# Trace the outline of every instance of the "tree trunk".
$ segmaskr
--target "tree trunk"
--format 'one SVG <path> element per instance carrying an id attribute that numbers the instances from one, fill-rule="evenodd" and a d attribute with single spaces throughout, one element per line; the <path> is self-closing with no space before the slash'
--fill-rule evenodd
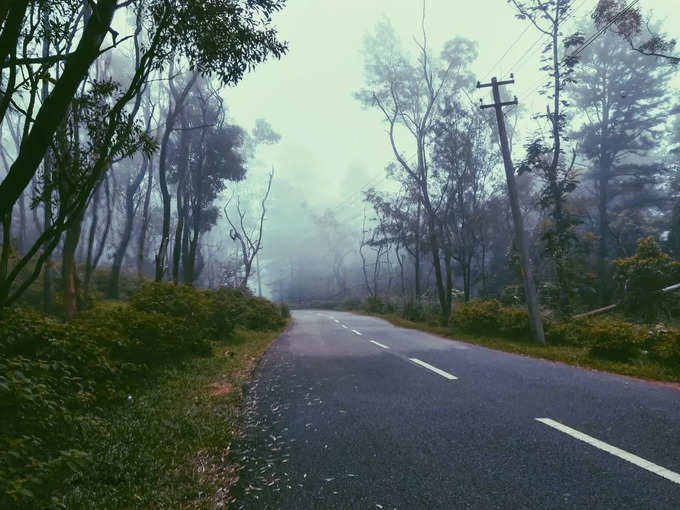
<path id="1" fill-rule="evenodd" d="M 415 283 L 415 299 L 416 303 L 420 303 L 421 289 L 421 277 L 420 254 L 420 247 L 421 237 L 420 233 L 421 227 L 421 203 L 420 196 L 418 196 L 417 215 L 415 237 L 415 252 L 414 261 Z"/>
<path id="2" fill-rule="evenodd" d="M 86 260 L 84 284 L 84 291 L 85 295 L 89 294 L 91 276 L 93 271 L 94 242 L 96 237 L 96 229 L 98 225 L 98 220 L 99 202 L 101 191 L 101 182 L 97 187 L 92 200 L 92 215 L 88 238 Z"/>
<path id="3" fill-rule="evenodd" d="M 64 316 L 66 320 L 71 320 L 75 315 L 77 311 L 77 280 L 75 253 L 79 241 L 81 229 L 82 215 L 73 222 L 73 223 L 66 231 L 66 235 L 64 241 L 62 255 L 62 283 Z"/>
<path id="4" fill-rule="evenodd" d="M 139 233 L 137 260 L 137 275 L 139 280 L 141 281 L 143 274 L 145 255 L 146 238 L 149 224 L 149 211 L 153 179 L 153 159 L 150 159 L 148 167 L 148 173 L 147 184 L 143 206 L 142 220 Z"/>
<path id="5" fill-rule="evenodd" d="M 109 29 L 117 4 L 117 0 L 99 0 L 97 4 L 96 15 L 90 16 L 83 31 L 76 49 L 70 58 L 66 60 L 62 74 L 57 80 L 52 91 L 42 105 L 27 136 L 23 139 L 19 152 L 6 177 L 0 184 L 0 216 L 4 216 L 14 205 L 35 174 L 47 151 L 53 135 L 65 117 L 80 84 L 87 74 L 92 63 L 99 55 L 100 47 Z"/>
<path id="6" fill-rule="evenodd" d="M 166 127 L 162 139 L 159 157 L 159 183 L 161 190 L 163 209 L 163 218 L 161 240 L 158 252 L 156 256 L 156 261 L 155 281 L 160 282 L 163 278 L 165 271 L 165 264 L 170 232 L 171 208 L 171 197 L 168 189 L 166 177 L 167 152 L 168 148 L 169 138 L 177 119 L 177 115 L 181 108 L 186 97 L 199 75 L 198 73 L 194 73 L 181 93 L 177 95 L 173 93 L 174 101 L 174 108 L 170 109 L 166 118 Z M 174 68 L 171 61 L 169 68 L 169 77 L 171 90 L 174 91 L 172 81 L 174 74 Z"/>
<path id="7" fill-rule="evenodd" d="M 183 159 L 178 171 L 178 181 L 176 193 L 176 207 L 177 221 L 176 225 L 173 249 L 173 256 L 172 277 L 173 283 L 177 284 L 179 280 L 180 263 L 182 254 L 182 243 L 185 226 L 187 211 L 187 176 L 189 169 L 190 137 L 185 116 L 181 115 L 181 124 L 183 129 L 178 150 L 179 157 Z"/>
<path id="8" fill-rule="evenodd" d="M 133 230 L 135 211 L 135 195 L 146 173 L 148 160 L 144 158 L 141 169 L 132 182 L 129 183 L 126 189 L 125 200 L 125 222 L 121 239 L 114 255 L 111 271 L 109 279 L 107 293 L 109 298 L 115 299 L 119 299 L 119 282 L 122 265 Z"/>

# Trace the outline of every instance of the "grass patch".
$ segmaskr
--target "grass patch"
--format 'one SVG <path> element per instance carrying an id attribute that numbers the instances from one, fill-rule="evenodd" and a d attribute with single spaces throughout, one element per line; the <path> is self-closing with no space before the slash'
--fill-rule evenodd
<path id="1" fill-rule="evenodd" d="M 421 322 L 415 322 L 404 319 L 395 314 L 371 314 L 363 312 L 356 312 L 381 318 L 397 326 L 428 332 L 447 338 L 458 340 L 496 350 L 537 358 L 566 363 L 575 366 L 605 371 L 618 374 L 667 382 L 680 382 L 680 373 L 652 360 L 640 359 L 628 362 L 613 361 L 594 357 L 590 354 L 588 347 L 553 345 L 541 345 L 515 340 L 490 336 L 471 335 L 454 329 Z"/>
<path id="2" fill-rule="evenodd" d="M 67 492 L 60 501 L 69 508 L 212 508 L 216 489 L 228 485 L 233 475 L 225 460 L 238 426 L 242 396 L 242 389 L 257 361 L 280 331 L 259 332 L 237 329 L 229 343 L 212 343 L 213 355 L 209 357 L 193 358 L 153 375 L 152 382 L 129 397 L 126 404 L 106 411 L 104 419 L 87 434 L 89 444 L 84 447 L 93 453 L 94 461 L 72 479 Z"/>

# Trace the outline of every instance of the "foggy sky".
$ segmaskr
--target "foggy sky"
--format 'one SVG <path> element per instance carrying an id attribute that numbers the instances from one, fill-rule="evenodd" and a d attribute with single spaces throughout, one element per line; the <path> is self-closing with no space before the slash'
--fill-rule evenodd
<path id="1" fill-rule="evenodd" d="M 256 118 L 265 117 L 283 138 L 276 146 L 259 148 L 256 160 L 249 165 L 248 185 L 256 188 L 272 165 L 276 171 L 264 236 L 263 256 L 267 258 L 280 242 L 292 243 L 303 234 L 295 230 L 296 215 L 305 210 L 321 213 L 326 208 L 332 208 L 343 221 L 360 229 L 363 208 L 361 190 L 376 184 L 379 189 L 391 184 L 384 179 L 384 166 L 393 159 L 381 115 L 376 110 L 364 110 L 352 94 L 360 89 L 364 82 L 362 46 L 364 38 L 385 17 L 391 21 L 405 48 L 414 50 L 413 36 L 420 39 L 422 3 L 418 0 L 289 0 L 284 10 L 274 18 L 282 39 L 289 42 L 289 52 L 279 61 L 273 60 L 259 66 L 236 86 L 223 92 L 232 120 L 250 130 Z M 428 47 L 437 55 L 446 40 L 460 35 L 478 43 L 478 59 L 470 66 L 477 79 L 488 82 L 491 76 L 505 77 L 513 71 L 517 83 L 511 91 L 530 114 L 545 109 L 545 97 L 539 94 L 537 88 L 544 78 L 538 71 L 541 46 L 537 30 L 528 21 L 515 19 L 513 8 L 503 0 L 427 0 L 426 22 Z M 643 0 L 639 5 L 644 14 L 652 11 L 654 19 L 664 20 L 664 29 L 674 31 L 669 16 L 678 12 L 677 0 Z M 597 0 L 575 0 L 576 14 L 570 18 L 571 22 L 588 16 Z M 526 114 L 518 135 L 524 140 L 536 127 Z M 488 88 L 472 97 L 489 103 Z M 280 232 L 286 232 L 286 239 L 280 239 Z"/>

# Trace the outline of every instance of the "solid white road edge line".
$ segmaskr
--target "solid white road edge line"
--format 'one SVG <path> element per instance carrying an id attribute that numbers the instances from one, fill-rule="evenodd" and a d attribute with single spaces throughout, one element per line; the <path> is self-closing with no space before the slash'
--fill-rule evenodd
<path id="1" fill-rule="evenodd" d="M 363 334 L 358 331 L 353 329 L 351 331 L 356 334 L 360 336 Z"/>
<path id="2" fill-rule="evenodd" d="M 438 374 L 450 380 L 454 380 L 458 379 L 457 377 L 440 369 L 420 360 L 416 358 L 408 358 L 413 362 Z"/>
<path id="3" fill-rule="evenodd" d="M 370 340 L 370 342 L 384 349 L 389 349 L 389 346 L 383 344 L 373 340 Z"/>
<path id="4" fill-rule="evenodd" d="M 595 438 L 564 425 L 549 418 L 536 418 L 536 420 L 595 447 L 618 457 L 680 485 L 680 474 L 674 472 L 646 460 L 640 457 L 621 449 L 608 444 Z"/>

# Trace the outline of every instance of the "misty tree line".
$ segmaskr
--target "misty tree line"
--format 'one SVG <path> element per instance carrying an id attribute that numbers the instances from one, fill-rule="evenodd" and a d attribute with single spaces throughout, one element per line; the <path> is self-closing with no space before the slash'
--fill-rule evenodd
<path id="1" fill-rule="evenodd" d="M 674 42 L 663 36 L 663 27 L 620 2 L 601 0 L 590 17 L 576 21 L 573 0 L 555 0 L 546 2 L 509 0 L 516 13 L 542 37 L 540 90 L 544 111 L 532 112 L 529 130 L 516 123 L 522 107 L 506 110 L 522 208 L 542 305 L 559 313 L 575 313 L 618 299 L 611 261 L 634 253 L 637 240 L 652 235 L 671 256 L 680 257 L 680 210 L 676 204 L 680 185 L 680 106 L 671 84 L 679 60 L 672 55 Z M 365 192 L 367 208 L 361 231 L 354 236 L 327 212 L 326 231 L 335 233 L 336 252 L 333 273 L 344 277 L 327 278 L 325 290 L 309 280 L 290 277 L 280 288 L 282 298 L 328 300 L 368 297 L 409 307 L 425 302 L 436 304 L 445 323 L 448 319 L 454 298 L 498 298 L 517 305 L 525 300 L 505 183 L 502 174 L 495 119 L 471 100 L 477 80 L 469 70 L 477 55 L 475 42 L 460 38 L 451 39 L 437 52 L 428 44 L 424 11 L 422 35 L 408 46 L 402 43 L 387 20 L 365 39 L 365 86 L 356 95 L 358 102 L 382 116 L 395 159 L 387 165 L 387 176 L 401 187 L 398 192 Z M 358 258 L 342 244 L 359 237 Z M 575 20 L 576 31 L 568 33 Z"/>
<path id="2" fill-rule="evenodd" d="M 104 290 L 109 297 L 119 297 L 122 270 L 193 285 L 200 278 L 218 284 L 223 269 L 207 262 L 210 246 L 201 239 L 215 224 L 220 213 L 216 201 L 229 183 L 242 180 L 258 143 L 273 143 L 279 138 L 265 121 L 258 121 L 251 134 L 230 122 L 219 90 L 240 80 L 244 73 L 269 57 L 279 58 L 286 50 L 271 23 L 271 15 L 283 8 L 284 0 L 241 2 L 178 0 L 102 0 L 94 1 L 12 0 L 0 6 L 0 155 L 3 171 L 0 186 L 1 249 L 0 256 L 0 307 L 29 297 L 51 311 L 58 295 L 66 317 L 71 317 L 91 290 L 96 267 L 110 266 Z M 255 232 L 242 220 L 237 230 L 242 237 L 252 238 Z M 239 284 L 247 285 L 247 275 L 241 271 Z"/>

